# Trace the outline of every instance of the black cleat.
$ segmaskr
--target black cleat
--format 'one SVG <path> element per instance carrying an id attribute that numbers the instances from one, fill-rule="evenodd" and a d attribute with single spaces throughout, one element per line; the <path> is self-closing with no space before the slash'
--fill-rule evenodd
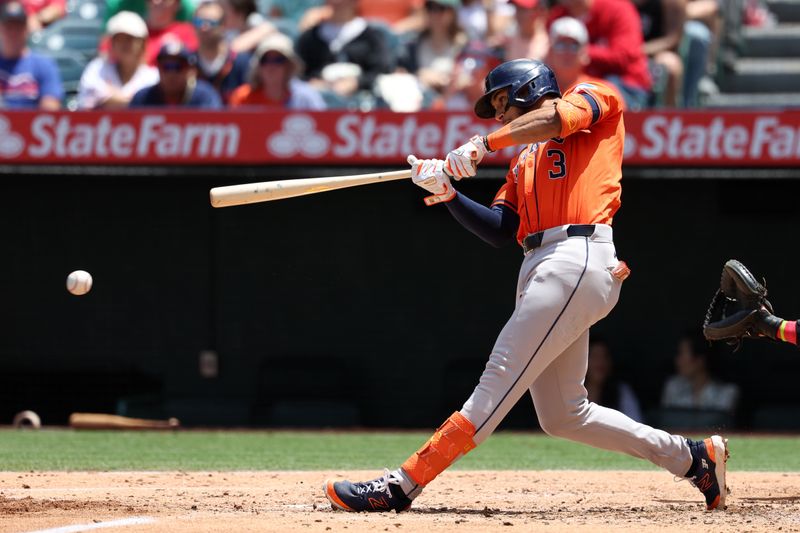
<path id="1" fill-rule="evenodd" d="M 399 512 L 406 510 L 411 506 L 412 500 L 407 497 L 399 486 L 400 480 L 386 469 L 383 476 L 370 481 L 353 483 L 349 481 L 339 481 L 327 480 L 324 485 L 325 494 L 334 509 L 353 512 L 388 512 L 392 510 Z"/>
<path id="2" fill-rule="evenodd" d="M 696 467 L 689 477 L 690 482 L 702 492 L 706 500 L 707 510 L 726 509 L 725 501 L 729 492 L 726 482 L 726 463 L 729 455 L 727 447 L 727 439 L 715 435 L 702 441 L 692 441 L 687 439 Z"/>

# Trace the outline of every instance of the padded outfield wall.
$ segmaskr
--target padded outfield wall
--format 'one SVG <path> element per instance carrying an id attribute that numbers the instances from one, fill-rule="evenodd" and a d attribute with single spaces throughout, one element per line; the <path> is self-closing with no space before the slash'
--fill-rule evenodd
<path id="1" fill-rule="evenodd" d="M 376 167 L 280 166 L 254 166 L 10 165 L 2 167 L 0 233 L 4 248 L 0 348 L 0 423 L 9 423 L 14 413 L 25 408 L 39 412 L 45 424 L 65 424 L 70 411 L 101 411 L 153 417 L 177 416 L 189 425 L 296 425 L 432 427 L 460 406 L 476 383 L 496 334 L 512 309 L 520 249 L 494 250 L 458 226 L 443 207 L 425 208 L 422 192 L 409 184 L 395 182 L 272 203 L 215 210 L 208 203 L 209 187 L 278 177 L 371 171 Z M 630 381 L 646 407 L 656 405 L 663 380 L 671 372 L 675 341 L 685 328 L 699 326 L 725 260 L 735 256 L 767 279 L 772 303 L 784 317 L 800 317 L 794 231 L 800 224 L 798 173 L 794 168 L 678 168 L 662 165 L 626 167 L 622 208 L 614 224 L 618 252 L 633 269 L 616 310 L 595 329 L 611 342 L 621 375 Z M 800 354 L 785 346 L 749 342 L 736 355 L 724 355 L 723 376 L 741 384 L 744 399 L 739 423 L 746 428 L 763 407 L 799 405 Z M 485 178 L 458 184 L 468 196 L 488 202 L 502 182 L 499 166 Z M 64 289 L 66 275 L 75 268 L 91 271 L 96 284 L 89 295 L 75 298 Z M 532 404 L 525 397 L 505 427 L 533 427 Z"/>

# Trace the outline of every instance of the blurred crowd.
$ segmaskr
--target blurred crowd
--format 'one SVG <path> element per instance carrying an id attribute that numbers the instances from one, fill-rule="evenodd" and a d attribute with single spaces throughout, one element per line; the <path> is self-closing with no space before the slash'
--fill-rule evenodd
<path id="1" fill-rule="evenodd" d="M 704 91 L 714 91 L 713 77 L 722 29 L 720 0 L 550 0 L 481 0 L 0 0 L 0 108 L 109 109 L 150 106 L 187 106 L 205 108 L 252 106 L 315 110 L 330 109 L 417 111 L 423 109 L 468 110 L 483 91 L 483 76 L 502 61 L 523 57 L 544 60 L 554 69 L 562 91 L 583 80 L 601 78 L 614 85 L 630 109 L 697 106 Z M 763 17 L 744 17 L 745 23 L 764 24 Z"/>
<path id="2" fill-rule="evenodd" d="M 604 338 L 593 335 L 590 341 L 587 372 L 584 384 L 590 401 L 615 409 L 640 422 L 646 421 L 661 427 L 699 428 L 710 426 L 720 426 L 731 427 L 735 425 L 739 407 L 740 389 L 737 384 L 725 382 L 718 371 L 720 354 L 704 337 L 700 330 L 688 330 L 679 337 L 673 356 L 673 374 L 663 383 L 658 407 L 644 414 L 633 386 L 619 378 L 615 368 L 613 354 L 609 344 Z"/>

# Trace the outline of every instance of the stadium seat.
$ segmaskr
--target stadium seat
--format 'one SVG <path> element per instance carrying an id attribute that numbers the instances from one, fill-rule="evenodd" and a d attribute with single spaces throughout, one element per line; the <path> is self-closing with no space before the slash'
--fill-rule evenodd
<path id="1" fill-rule="evenodd" d="M 85 20 L 78 18 L 65 18 L 40 31 L 32 33 L 29 39 L 29 44 L 32 49 L 48 54 L 64 50 L 74 51 L 83 54 L 87 60 L 92 58 L 96 55 L 103 30 L 102 19 Z"/>
<path id="2" fill-rule="evenodd" d="M 67 18 L 89 20 L 103 20 L 106 8 L 106 2 L 95 0 L 68 0 L 66 6 Z"/>
<path id="3" fill-rule="evenodd" d="M 77 109 L 77 95 L 80 79 L 87 62 L 83 54 L 70 50 L 60 50 L 47 53 L 57 64 L 65 95 L 62 103 L 66 109 L 73 110 Z"/>

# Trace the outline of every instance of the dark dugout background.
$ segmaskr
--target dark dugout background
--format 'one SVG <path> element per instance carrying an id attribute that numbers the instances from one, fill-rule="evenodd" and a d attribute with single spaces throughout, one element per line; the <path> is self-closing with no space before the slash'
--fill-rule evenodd
<path id="1" fill-rule="evenodd" d="M 1 188 L 0 233 L 4 257 L 0 282 L 0 423 L 9 423 L 15 411 L 35 409 L 46 424 L 65 424 L 70 411 L 100 411 L 150 417 L 178 416 L 187 425 L 434 427 L 462 404 L 476 383 L 497 334 L 511 310 L 521 252 L 516 246 L 496 251 L 461 228 L 442 207 L 425 208 L 424 192 L 407 183 L 387 183 L 278 202 L 215 210 L 208 203 L 209 187 L 299 174 L 310 176 L 372 171 L 368 169 L 134 169 L 73 167 L 40 174 L 34 169 L 6 169 Z M 676 340 L 685 329 L 699 326 L 725 260 L 735 256 L 768 281 L 770 299 L 781 317 L 800 317 L 797 271 L 800 181 L 763 177 L 764 172 L 739 170 L 737 179 L 711 178 L 685 170 L 678 179 L 648 178 L 648 172 L 625 173 L 622 208 L 615 221 L 616 250 L 634 270 L 613 313 L 593 329 L 610 342 L 620 375 L 632 384 L 646 409 L 657 405 L 663 380 L 671 373 Z M 740 383 L 743 393 L 739 427 L 768 429 L 759 413 L 797 413 L 800 355 L 792 347 L 752 341 L 735 354 L 721 350 L 721 377 Z M 65 276 L 74 269 L 87 269 L 94 277 L 94 289 L 85 297 L 74 297 L 65 291 Z M 501 181 L 489 178 L 460 183 L 458 189 L 477 200 L 489 202 Z M 535 427 L 532 404 L 526 395 L 502 427 Z M 201 377 L 198 361 L 203 350 L 217 353 L 219 372 L 216 378 Z"/>

